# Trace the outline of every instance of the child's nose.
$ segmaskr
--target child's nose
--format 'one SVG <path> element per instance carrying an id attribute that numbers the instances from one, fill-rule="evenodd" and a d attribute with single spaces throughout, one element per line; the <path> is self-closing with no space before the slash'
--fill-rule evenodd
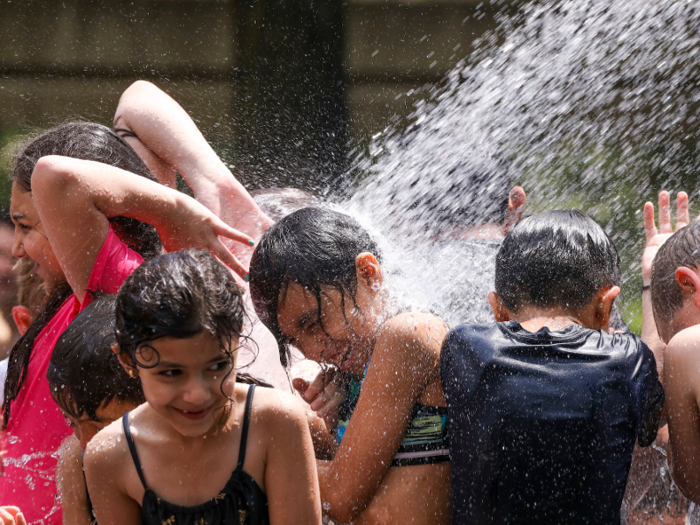
<path id="1" fill-rule="evenodd" d="M 187 387 L 183 395 L 183 400 L 187 403 L 197 406 L 205 403 L 212 397 L 208 383 L 203 379 L 194 379 L 188 383 Z"/>
<path id="2" fill-rule="evenodd" d="M 18 259 L 25 257 L 26 255 L 24 248 L 24 240 L 23 235 L 16 231 L 14 237 L 12 249 L 12 255 Z"/>

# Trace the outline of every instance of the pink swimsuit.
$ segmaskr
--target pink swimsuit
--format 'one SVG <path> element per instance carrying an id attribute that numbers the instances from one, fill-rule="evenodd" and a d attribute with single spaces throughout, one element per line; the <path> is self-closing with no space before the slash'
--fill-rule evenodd
<path id="1" fill-rule="evenodd" d="M 2 442 L 4 473 L 0 478 L 0 506 L 12 505 L 20 508 L 28 523 L 62 525 L 62 514 L 60 504 L 56 496 L 56 485 L 54 479 L 57 457 L 56 451 L 61 443 L 71 432 L 60 410 L 51 397 L 46 376 L 53 348 L 62 333 L 81 310 L 89 304 L 89 293 L 82 305 L 73 293 L 64 303 L 36 339 L 28 367 L 27 376 L 18 396 L 11 404 L 11 418 L 6 430 L 1 434 Z M 115 293 L 130 274 L 143 262 L 142 257 L 122 243 L 111 228 L 95 262 L 88 284 L 87 290 Z"/>

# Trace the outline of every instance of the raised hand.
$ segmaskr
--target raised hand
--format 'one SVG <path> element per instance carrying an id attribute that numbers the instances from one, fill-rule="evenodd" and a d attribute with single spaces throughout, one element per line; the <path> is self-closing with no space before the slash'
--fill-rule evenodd
<path id="1" fill-rule="evenodd" d="M 230 227 L 204 206 L 186 195 L 181 195 L 177 207 L 167 215 L 162 223 L 155 224 L 165 248 L 170 252 L 193 248 L 209 251 L 235 272 L 246 280 L 248 279 L 248 270 L 231 252 L 222 242 L 219 236 L 250 246 L 254 246 L 254 241 L 250 236 Z"/>
<path id="2" fill-rule="evenodd" d="M 508 210 L 503 225 L 503 234 L 506 235 L 510 232 L 521 219 L 527 199 L 526 193 L 521 186 L 515 186 L 510 191 L 508 203 Z"/>
<path id="3" fill-rule="evenodd" d="M 644 208 L 644 228 L 646 239 L 646 245 L 642 257 L 642 274 L 644 285 L 650 284 L 653 260 L 661 245 L 677 231 L 688 225 L 690 221 L 688 205 L 688 195 L 682 191 L 677 194 L 676 209 L 676 225 L 674 230 L 672 226 L 670 206 L 670 196 L 668 192 L 661 191 L 658 199 L 659 207 L 659 224 L 658 231 L 655 223 L 654 206 L 651 202 L 646 202 Z"/>

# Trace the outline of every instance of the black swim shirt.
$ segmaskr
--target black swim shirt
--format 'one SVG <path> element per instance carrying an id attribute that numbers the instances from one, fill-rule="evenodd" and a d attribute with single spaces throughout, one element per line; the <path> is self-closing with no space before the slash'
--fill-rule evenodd
<path id="1" fill-rule="evenodd" d="M 546 327 L 536 333 L 528 332 L 516 322 L 485 325 L 462 325 L 450 331 L 443 345 L 441 359 L 441 377 L 449 408 L 453 499 L 453 524 L 619 524 L 621 507 L 635 441 L 647 447 L 655 438 L 663 400 L 663 390 L 659 381 L 653 354 L 639 338 L 632 334 L 610 334 L 573 325 L 551 333 Z"/>

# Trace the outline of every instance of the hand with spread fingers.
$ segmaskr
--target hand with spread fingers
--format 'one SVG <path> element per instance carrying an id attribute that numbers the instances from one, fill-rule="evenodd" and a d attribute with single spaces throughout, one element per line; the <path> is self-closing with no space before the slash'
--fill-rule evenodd
<path id="1" fill-rule="evenodd" d="M 688 195 L 682 191 L 677 194 L 676 209 L 676 225 L 674 230 L 672 226 L 670 206 L 670 196 L 668 192 L 663 191 L 659 193 L 658 203 L 659 207 L 659 225 L 658 230 L 655 223 L 654 205 L 650 202 L 645 203 L 644 210 L 644 227 L 646 239 L 646 244 L 642 259 L 642 273 L 644 285 L 650 284 L 653 260 L 661 245 L 676 232 L 690 223 L 688 203 Z"/>

